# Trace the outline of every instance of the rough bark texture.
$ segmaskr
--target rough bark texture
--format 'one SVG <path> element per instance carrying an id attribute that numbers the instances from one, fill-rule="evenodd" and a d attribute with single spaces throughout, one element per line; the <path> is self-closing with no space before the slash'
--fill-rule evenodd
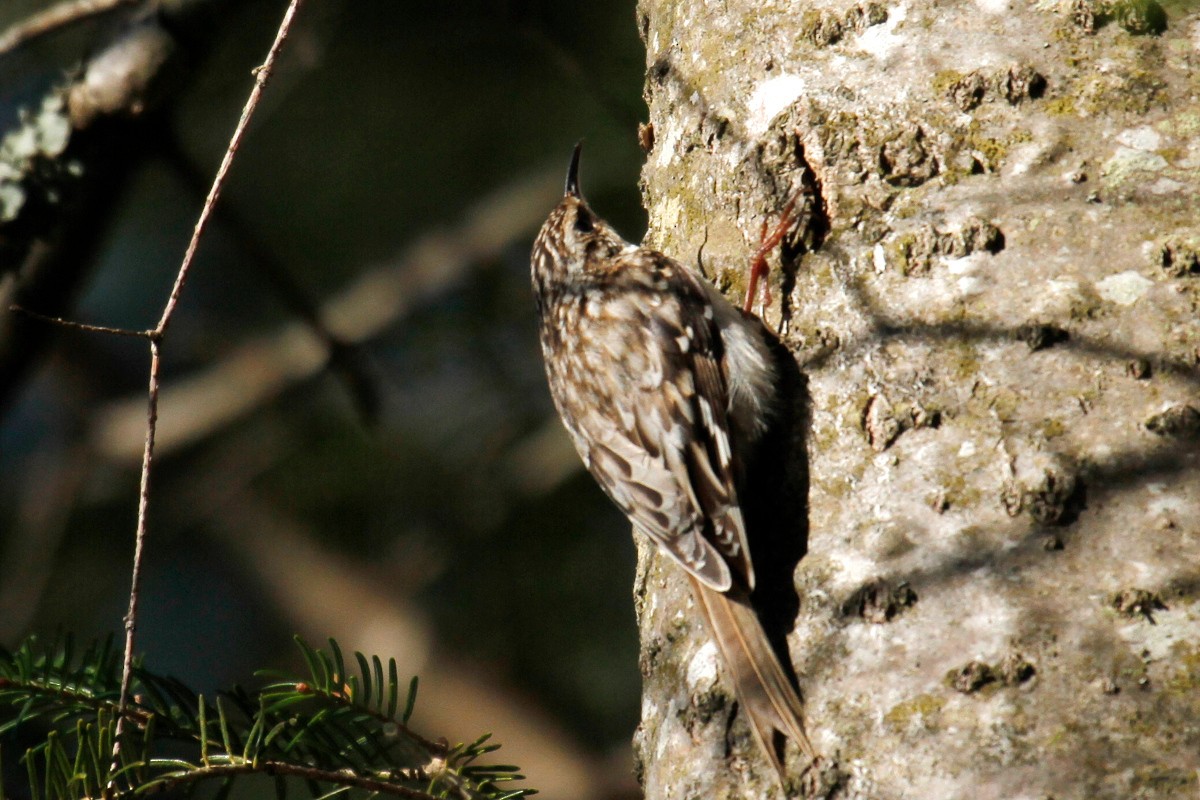
<path id="1" fill-rule="evenodd" d="M 809 538 L 794 578 L 800 606 L 788 644 L 806 698 L 809 732 L 827 763 L 791 788 L 797 794 L 842 798 L 1175 798 L 1195 795 L 1200 777 L 1200 128 L 1200 9 L 1143 2 L 819 4 L 741 0 L 641 0 L 638 15 L 647 53 L 650 124 L 644 182 L 651 243 L 738 293 L 763 220 L 800 192 L 807 220 L 786 245 L 769 316 L 807 376 L 811 407 L 805 438 L 811 470 L 807 514 L 793 520 L 792 536 Z M 637 592 L 646 683 L 637 754 L 647 798 L 767 797 L 778 791 L 737 712 L 682 575 L 645 551 Z"/>

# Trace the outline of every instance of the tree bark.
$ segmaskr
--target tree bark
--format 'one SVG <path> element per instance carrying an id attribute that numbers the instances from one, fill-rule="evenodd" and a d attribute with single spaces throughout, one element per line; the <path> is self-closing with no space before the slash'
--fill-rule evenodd
<path id="1" fill-rule="evenodd" d="M 789 787 L 798 796 L 841 798 L 1174 798 L 1195 795 L 1200 779 L 1200 354 L 1200 9 L 1176 4 L 1169 15 L 1152 0 L 1026 4 L 933 2 L 805 4 L 743 0 L 640 0 L 637 19 L 647 48 L 648 154 L 643 176 L 649 244 L 704 272 L 731 295 L 740 294 L 762 225 L 798 196 L 805 217 L 784 245 L 768 317 L 807 378 L 808 409 L 792 452 L 792 488 L 779 530 L 806 553 L 791 577 L 800 603 L 786 640 L 805 698 L 809 733 L 824 761 Z M 646 692 L 635 750 L 647 798 L 767 797 L 779 792 L 744 725 L 680 571 L 644 547 L 636 588 Z"/>

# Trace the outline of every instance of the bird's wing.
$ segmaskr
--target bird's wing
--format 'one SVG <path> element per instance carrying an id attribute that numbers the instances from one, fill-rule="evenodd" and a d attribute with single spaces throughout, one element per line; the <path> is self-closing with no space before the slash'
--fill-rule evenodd
<path id="1" fill-rule="evenodd" d="M 605 306 L 612 313 L 605 327 L 616 342 L 606 346 L 620 353 L 622 395 L 609 397 L 608 408 L 590 408 L 579 422 L 586 435 L 586 460 L 593 474 L 631 521 L 696 578 L 719 592 L 731 588 L 735 577 L 744 587 L 753 588 L 753 573 L 746 542 L 745 526 L 737 495 L 727 413 L 728 397 L 721 369 L 722 343 L 706 294 L 692 273 L 666 257 L 656 254 L 652 281 L 633 281 L 626 296 L 613 296 Z M 646 251 L 639 252 L 634 267 L 645 271 Z M 614 272 L 623 270 L 618 258 Z"/>

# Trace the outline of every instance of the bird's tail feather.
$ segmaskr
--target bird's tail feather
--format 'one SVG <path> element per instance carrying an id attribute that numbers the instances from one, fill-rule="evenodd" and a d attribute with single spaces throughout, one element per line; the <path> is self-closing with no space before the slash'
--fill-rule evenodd
<path id="1" fill-rule="evenodd" d="M 691 577 L 694 594 L 706 617 L 734 683 L 738 700 L 760 745 L 786 785 L 786 775 L 777 739 L 778 734 L 791 739 L 809 759 L 816 760 L 816 754 L 804 730 L 802 701 L 776 655 L 754 610 L 745 599 L 713 590 L 696 579 Z"/>

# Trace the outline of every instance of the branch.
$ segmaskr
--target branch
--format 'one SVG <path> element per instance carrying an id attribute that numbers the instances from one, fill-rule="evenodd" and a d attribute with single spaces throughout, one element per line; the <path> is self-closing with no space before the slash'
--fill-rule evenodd
<path id="1" fill-rule="evenodd" d="M 114 774 L 119 766 L 133 664 L 136 625 L 145 542 L 159 398 L 159 379 L 162 341 L 179 301 L 201 239 L 225 181 L 248 124 L 254 113 L 279 51 L 287 37 L 301 0 L 290 0 L 264 64 L 255 71 L 256 79 L 200 214 L 170 294 L 157 325 L 150 335 L 151 358 L 147 399 L 147 421 L 141 473 L 138 511 L 128 610 L 124 620 L 125 644 L 118 715 L 112 757 Z"/>
<path id="2" fill-rule="evenodd" d="M 200 239 L 204 232 L 223 187 L 230 167 L 243 138 L 246 128 L 256 109 L 264 87 L 269 78 L 279 51 L 289 33 L 292 22 L 301 0 L 291 0 L 263 65 L 254 71 L 256 79 L 220 165 L 190 240 L 169 297 L 156 329 L 160 337 L 167 329 L 190 271 Z"/>
<path id="3" fill-rule="evenodd" d="M 330 332 L 346 343 L 364 343 L 392 327 L 428 299 L 448 290 L 466 277 L 474 265 L 491 263 L 508 246 L 536 228 L 561 192 L 561 170 L 556 167 L 527 176 L 498 189 L 471 210 L 461 224 L 422 236 L 392 262 L 367 271 L 318 309 Z M 227 427 L 295 385 L 320 373 L 327 363 L 328 352 L 320 337 L 305 323 L 293 322 L 238 347 L 212 368 L 175 383 L 163 391 L 162 398 L 174 411 L 160 428 L 158 446 L 162 452 L 178 449 Z M 114 461 L 133 462 L 139 451 L 132 445 L 145 423 L 144 401 L 141 397 L 117 400 L 97 412 L 90 440 L 97 453 Z"/>
<path id="4" fill-rule="evenodd" d="M 116 9 L 125 5 L 135 5 L 143 0 L 67 0 L 13 25 L 0 36 L 0 58 L 31 40 L 84 20 Z"/>
<path id="5" fill-rule="evenodd" d="M 59 317 L 46 315 L 25 308 L 17 304 L 9 305 L 9 311 L 23 315 L 39 321 L 78 331 L 148 339 L 153 339 L 157 333 L 154 329 L 139 330 L 111 327 L 78 322 Z"/>
<path id="6" fill-rule="evenodd" d="M 12 273 L 14 280 L 0 281 L 0 310 L 15 304 L 55 320 L 64 313 L 86 275 L 95 248 L 134 166 L 144 157 L 157 115 L 153 86 L 179 72 L 185 59 L 172 36 L 152 19 L 123 30 L 97 52 L 73 78 L 45 93 L 35 109 L 4 135 L 4 142 L 37 142 L 37 147 L 0 147 L 3 190 L 0 207 L 0 276 Z M 8 312 L 0 317 L 0 412 L 10 403 L 58 325 L 35 325 Z"/>
<path id="7" fill-rule="evenodd" d="M 481 757 L 498 749 L 487 735 L 454 746 L 419 735 L 406 725 L 417 696 L 415 678 L 404 692 L 395 660 L 354 652 L 350 661 L 332 638 L 329 651 L 313 648 L 296 638 L 309 670 L 305 679 L 277 674 L 279 680 L 250 693 L 238 687 L 221 693 L 213 705 L 184 683 L 138 668 L 133 682 L 139 697 L 127 713 L 130 729 L 121 762 L 111 767 L 104 759 L 115 735 L 117 663 L 107 641 L 89 646 L 77 661 L 70 635 L 47 648 L 31 637 L 11 653 L 0 647 L 0 733 L 20 729 L 35 721 L 49 729 L 34 737 L 25 756 L 32 787 L 45 786 L 45 798 L 129 797 L 218 777 L 228 782 L 243 774 L 287 776 L 417 800 L 451 796 L 469 800 L 508 800 L 534 793 L 529 789 L 502 790 L 500 784 L 524 779 L 512 766 L 474 763 Z M 171 757 L 150 758 L 170 741 Z"/>
<path id="8" fill-rule="evenodd" d="M 341 771 L 325 770 L 277 761 L 262 761 L 255 763 L 248 763 L 203 766 L 153 781 L 154 788 L 164 791 L 210 778 L 239 776 L 252 774 L 295 777 L 307 780 L 363 789 L 383 795 L 406 798 L 410 800 L 438 800 L 434 796 L 398 785 Z"/>

